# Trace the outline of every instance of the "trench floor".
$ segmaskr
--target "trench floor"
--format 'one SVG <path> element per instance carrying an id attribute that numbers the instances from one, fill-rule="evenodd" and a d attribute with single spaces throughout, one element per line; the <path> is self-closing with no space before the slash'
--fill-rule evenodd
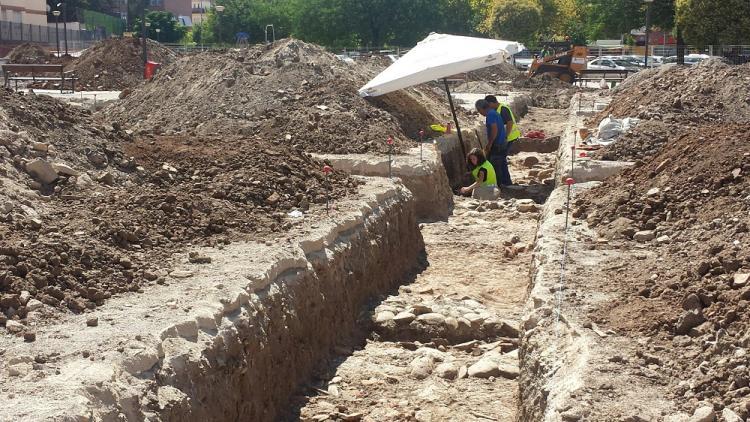
<path id="1" fill-rule="evenodd" d="M 518 388 L 514 373 L 518 369 L 517 337 L 505 330 L 499 334 L 486 328 L 501 321 L 508 326 L 517 327 L 528 292 L 531 261 L 540 207 L 530 211 L 517 199 L 502 199 L 490 202 L 456 196 L 454 214 L 446 221 L 421 225 L 429 266 L 409 283 L 381 299 L 363 319 L 363 324 L 370 333 L 363 345 L 340 347 L 331 361 L 292 403 L 293 413 L 289 420 L 317 421 L 516 421 Z M 511 158 L 512 176 L 522 183 L 542 183 L 533 175 L 554 167 L 555 154 L 521 153 Z M 564 114 L 562 110 L 532 109 L 525 130 L 542 129 L 551 137 L 563 130 Z M 467 324 L 464 339 L 450 339 L 451 326 Z M 479 371 L 485 362 L 502 366 L 504 371 Z M 531 168 L 524 165 L 524 159 L 533 154 L 540 161 Z"/>

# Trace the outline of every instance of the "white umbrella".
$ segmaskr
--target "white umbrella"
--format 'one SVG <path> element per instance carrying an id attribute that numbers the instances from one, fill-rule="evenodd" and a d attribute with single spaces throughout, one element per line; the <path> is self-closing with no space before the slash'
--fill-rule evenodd
<path id="1" fill-rule="evenodd" d="M 526 49 L 523 45 L 516 42 L 433 33 L 425 39 L 359 90 L 361 96 L 378 96 L 401 89 L 427 82 L 509 61 L 510 56 Z"/>
<path id="2" fill-rule="evenodd" d="M 369 82 L 358 91 L 361 96 L 377 96 L 427 82 L 509 61 L 510 56 L 526 49 L 523 45 L 517 42 L 433 33 Z M 464 147 L 459 124 L 448 85 L 447 80 L 444 81 L 462 149 Z"/>

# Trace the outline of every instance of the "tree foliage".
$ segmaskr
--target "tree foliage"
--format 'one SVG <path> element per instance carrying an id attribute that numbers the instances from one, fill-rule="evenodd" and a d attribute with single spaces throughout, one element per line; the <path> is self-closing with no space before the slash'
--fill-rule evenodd
<path id="1" fill-rule="evenodd" d="M 292 35 L 305 40 L 335 47 L 363 46 L 412 45 L 432 32 L 447 32 L 457 34 L 475 34 L 477 26 L 482 19 L 480 14 L 482 5 L 490 0 L 219 0 L 217 4 L 226 6 L 225 10 L 220 17 L 214 10 L 210 12 L 205 27 L 199 31 L 211 40 L 232 41 L 235 33 L 240 31 L 249 32 L 252 42 L 263 38 L 263 30 L 266 24 L 274 24 L 278 37 Z"/>
<path id="2" fill-rule="evenodd" d="M 724 0 L 720 1 L 706 0 L 677 0 L 676 11 L 676 22 L 682 32 L 684 38 L 687 43 L 702 46 L 712 44 L 742 44 L 750 42 L 750 3 L 746 0 Z"/>
<path id="3" fill-rule="evenodd" d="M 277 38 L 287 37 L 291 34 L 294 9 L 298 2 L 294 1 L 270 0 L 219 0 L 214 4 L 225 6 L 225 10 L 221 13 L 216 12 L 215 8 L 211 10 L 207 17 L 203 30 L 208 41 L 228 43 L 234 42 L 237 34 L 241 32 L 248 33 L 250 42 L 257 42 L 265 40 L 265 33 L 266 25 L 274 25 L 275 34 Z"/>
<path id="4" fill-rule="evenodd" d="M 162 42 L 173 43 L 178 42 L 186 35 L 187 28 L 180 24 L 172 13 L 161 11 L 149 11 L 146 15 L 146 21 L 152 25 L 148 27 L 147 36 L 151 39 L 157 39 Z M 140 17 L 137 17 L 133 25 L 134 31 L 140 34 L 142 26 Z M 158 28 L 162 32 L 156 33 Z"/>
<path id="5" fill-rule="evenodd" d="M 496 2 L 485 26 L 490 33 L 504 39 L 512 40 L 516 40 L 528 43 L 535 41 L 539 33 L 544 17 L 545 11 L 538 1 L 534 0 L 501 0 Z"/>
<path id="6" fill-rule="evenodd" d="M 648 4 L 641 0 L 574 0 L 576 12 L 574 18 L 570 20 L 574 28 L 569 27 L 568 32 L 577 32 L 582 31 L 588 39 L 618 39 L 631 32 L 631 30 L 644 27 L 647 13 Z M 675 0 L 654 0 L 651 6 L 651 27 L 668 31 L 674 28 Z"/>

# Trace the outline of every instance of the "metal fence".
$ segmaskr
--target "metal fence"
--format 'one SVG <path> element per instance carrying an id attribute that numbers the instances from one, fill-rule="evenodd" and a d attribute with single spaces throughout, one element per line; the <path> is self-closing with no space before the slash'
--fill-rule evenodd
<path id="1" fill-rule="evenodd" d="M 32 42 L 34 43 L 43 44 L 56 49 L 57 41 L 57 37 L 59 37 L 60 49 L 64 51 L 65 40 L 67 36 L 68 50 L 73 51 L 81 50 L 88 47 L 93 43 L 103 38 L 103 31 L 90 31 L 82 29 L 69 29 L 65 31 L 61 23 L 58 27 L 57 32 L 54 24 L 44 26 L 4 21 L 0 21 L 0 43 Z"/>
<path id="2" fill-rule="evenodd" d="M 750 62 L 750 45 L 722 45 L 718 46 L 710 45 L 702 48 L 686 45 L 684 48 L 685 55 L 694 54 L 702 54 L 724 58 L 730 62 L 736 64 L 741 64 Z M 645 54 L 645 48 L 642 46 L 623 46 L 621 47 L 589 47 L 589 55 L 594 56 L 636 55 L 641 56 Z M 657 56 L 668 57 L 677 55 L 677 45 L 649 45 L 649 56 Z"/>

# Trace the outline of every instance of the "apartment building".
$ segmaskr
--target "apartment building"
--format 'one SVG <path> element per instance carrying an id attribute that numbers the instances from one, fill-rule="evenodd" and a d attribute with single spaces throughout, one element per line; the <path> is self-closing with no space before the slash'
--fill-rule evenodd
<path id="1" fill-rule="evenodd" d="M 192 0 L 192 19 L 193 23 L 198 24 L 202 23 L 203 19 L 205 19 L 208 12 L 213 6 L 213 0 Z"/>
<path id="2" fill-rule="evenodd" d="M 0 0 L 0 21 L 28 24 L 43 26 L 47 26 L 47 5 L 45 0 Z"/>
<path id="3" fill-rule="evenodd" d="M 179 21 L 186 25 L 192 24 L 192 20 L 193 0 L 149 0 L 149 10 L 161 10 L 170 12 L 177 17 Z"/>

